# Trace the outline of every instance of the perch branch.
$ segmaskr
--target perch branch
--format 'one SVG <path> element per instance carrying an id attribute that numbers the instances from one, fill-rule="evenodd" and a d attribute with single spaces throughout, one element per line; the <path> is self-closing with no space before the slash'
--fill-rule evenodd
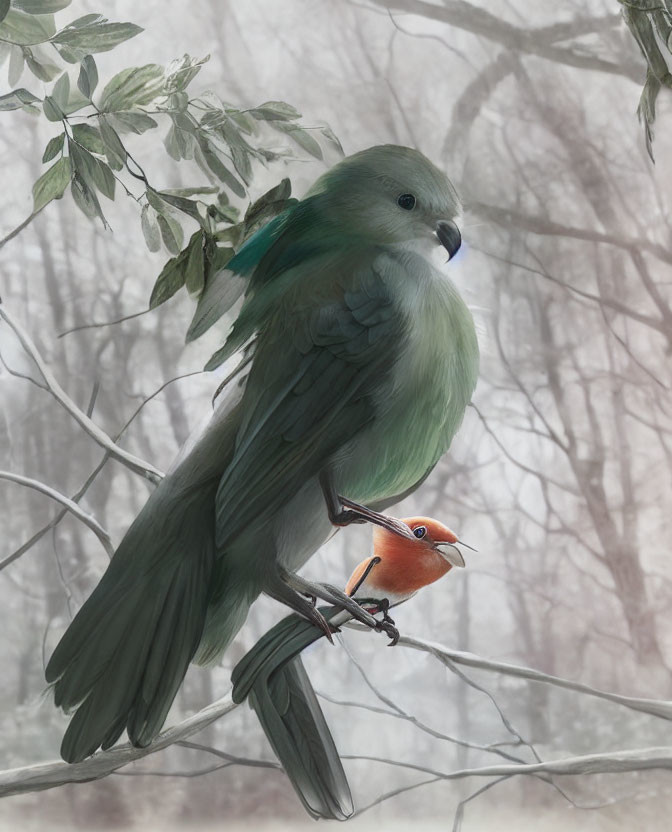
<path id="1" fill-rule="evenodd" d="M 27 766 L 0 772 L 0 797 L 58 787 L 67 783 L 85 782 L 102 778 L 132 762 L 176 743 L 180 743 L 236 708 L 228 694 L 196 714 L 164 732 L 147 748 L 135 748 L 126 744 L 96 754 L 81 763 L 70 765 L 59 761 Z M 672 770 L 672 747 L 652 747 L 563 758 L 558 760 L 532 763 L 511 763 L 459 770 L 446 773 L 437 772 L 438 779 L 454 780 L 473 776 L 492 777 L 519 775 L 576 775 L 623 772 L 657 768 Z M 428 653 L 444 664 L 448 662 L 504 675 L 547 684 L 610 701 L 628 708 L 668 720 L 672 719 L 672 702 L 622 696 L 525 667 L 487 659 L 471 653 L 453 650 L 436 643 L 406 636 L 398 644 Z M 413 768 L 412 764 L 399 762 L 401 766 Z M 381 758 L 380 762 L 395 763 Z"/>
<path id="2" fill-rule="evenodd" d="M 236 705 L 232 702 L 230 694 L 223 697 L 182 722 L 160 734 L 152 744 L 145 748 L 136 748 L 127 743 L 96 754 L 80 763 L 72 764 L 57 761 L 23 767 L 0 772 L 0 797 L 54 788 L 69 783 L 86 782 L 102 778 L 130 763 L 182 741 L 211 724 L 234 709 Z"/>
<path id="3" fill-rule="evenodd" d="M 546 684 L 609 701 L 616 704 L 663 719 L 672 720 L 672 701 L 632 697 L 601 690 L 585 684 L 542 672 L 528 667 L 515 665 L 485 658 L 472 653 L 453 650 L 436 643 L 403 635 L 398 644 L 432 654 L 443 663 L 449 662 L 490 672 Z"/>

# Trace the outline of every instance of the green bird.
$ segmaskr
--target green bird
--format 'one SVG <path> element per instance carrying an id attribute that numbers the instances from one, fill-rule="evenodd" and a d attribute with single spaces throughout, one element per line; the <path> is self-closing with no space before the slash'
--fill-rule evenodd
<path id="1" fill-rule="evenodd" d="M 60 754 L 70 763 L 113 745 L 126 729 L 132 745 L 147 746 L 160 730 L 190 662 L 211 663 L 217 659 L 241 627 L 254 600 L 264 591 L 331 634 L 328 623 L 306 594 L 339 604 L 370 625 L 373 620 L 351 599 L 329 587 L 307 583 L 295 574 L 338 526 L 369 520 L 404 536 L 409 528 L 379 512 L 419 487 L 448 447 L 462 420 L 478 376 L 478 346 L 472 316 L 447 275 L 433 266 L 430 257 L 440 243 L 452 258 L 462 242 L 454 220 L 460 210 L 456 191 L 444 174 L 417 150 L 385 144 L 346 157 L 318 179 L 305 197 L 250 238 L 204 294 L 189 337 L 197 337 L 244 292 L 243 303 L 222 354 L 246 347 L 249 363 L 228 389 L 200 437 L 180 456 L 128 530 L 99 583 L 68 628 L 47 664 L 46 679 L 53 684 L 55 704 L 74 713 L 63 740 Z"/>

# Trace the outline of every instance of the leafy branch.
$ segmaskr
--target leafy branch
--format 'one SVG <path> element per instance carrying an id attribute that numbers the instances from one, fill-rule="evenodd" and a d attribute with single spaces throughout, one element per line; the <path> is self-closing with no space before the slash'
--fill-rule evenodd
<path id="1" fill-rule="evenodd" d="M 114 201 L 118 184 L 138 208 L 142 231 L 150 252 L 164 248 L 171 256 L 159 274 L 150 299 L 150 308 L 156 308 L 184 287 L 197 300 L 227 264 L 238 248 L 261 224 L 286 210 L 292 204 L 290 180 L 285 179 L 241 214 L 240 201 L 246 201 L 255 164 L 265 165 L 290 155 L 288 139 L 304 153 L 320 160 L 324 152 L 314 133 L 342 154 L 339 142 L 328 126 L 309 129 L 300 125 L 301 114 L 284 101 L 269 101 L 250 109 L 237 108 L 205 90 L 192 94 L 191 84 L 209 57 L 197 58 L 185 55 L 165 66 L 153 63 L 123 69 L 108 80 L 101 89 L 94 54 L 110 50 L 143 31 L 136 24 L 111 22 L 99 14 L 86 14 L 57 31 L 53 13 L 69 6 L 69 0 L 0 0 L 0 65 L 7 57 L 10 87 L 18 83 L 26 66 L 41 81 L 52 85 L 44 99 L 22 86 L 0 97 L 0 111 L 21 110 L 59 125 L 61 129 L 46 145 L 41 162 L 52 164 L 33 185 L 33 211 L 20 230 L 51 202 L 62 198 L 68 189 L 77 207 L 88 217 L 108 226 L 100 196 Z M 160 128 L 167 128 L 163 141 L 165 151 L 174 162 L 189 162 L 191 171 L 199 169 L 206 179 L 187 188 L 167 189 L 151 179 L 129 149 L 127 139 Z M 76 84 L 72 83 L 66 64 L 78 65 Z M 185 246 L 185 226 L 196 227 Z M 18 233 L 17 228 L 0 241 L 4 245 Z M 56 55 L 56 63 L 43 50 L 50 46 Z M 280 146 L 270 143 L 273 135 L 281 137 Z M 207 365 L 210 370 L 220 362 L 216 359 Z"/>

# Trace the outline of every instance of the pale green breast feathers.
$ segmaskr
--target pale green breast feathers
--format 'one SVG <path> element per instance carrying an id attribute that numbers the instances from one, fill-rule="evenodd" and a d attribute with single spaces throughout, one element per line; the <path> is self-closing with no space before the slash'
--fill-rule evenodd
<path id="1" fill-rule="evenodd" d="M 371 502 L 389 498 L 410 488 L 424 476 L 447 450 L 460 425 L 476 384 L 479 360 L 479 354 L 474 323 L 470 312 L 449 278 L 434 268 L 426 258 L 409 247 L 392 247 L 375 260 L 373 268 L 386 285 L 406 325 L 400 329 L 401 341 L 392 370 L 384 384 L 376 392 L 376 418 L 374 423 L 344 449 L 341 459 L 344 492 L 353 499 Z"/>

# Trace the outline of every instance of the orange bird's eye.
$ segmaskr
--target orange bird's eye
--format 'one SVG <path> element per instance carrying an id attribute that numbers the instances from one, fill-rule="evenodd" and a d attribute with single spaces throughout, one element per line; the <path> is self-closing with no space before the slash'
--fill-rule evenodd
<path id="1" fill-rule="evenodd" d="M 414 536 L 419 539 L 423 539 L 427 533 L 427 528 L 424 526 L 419 526 L 413 530 Z"/>

